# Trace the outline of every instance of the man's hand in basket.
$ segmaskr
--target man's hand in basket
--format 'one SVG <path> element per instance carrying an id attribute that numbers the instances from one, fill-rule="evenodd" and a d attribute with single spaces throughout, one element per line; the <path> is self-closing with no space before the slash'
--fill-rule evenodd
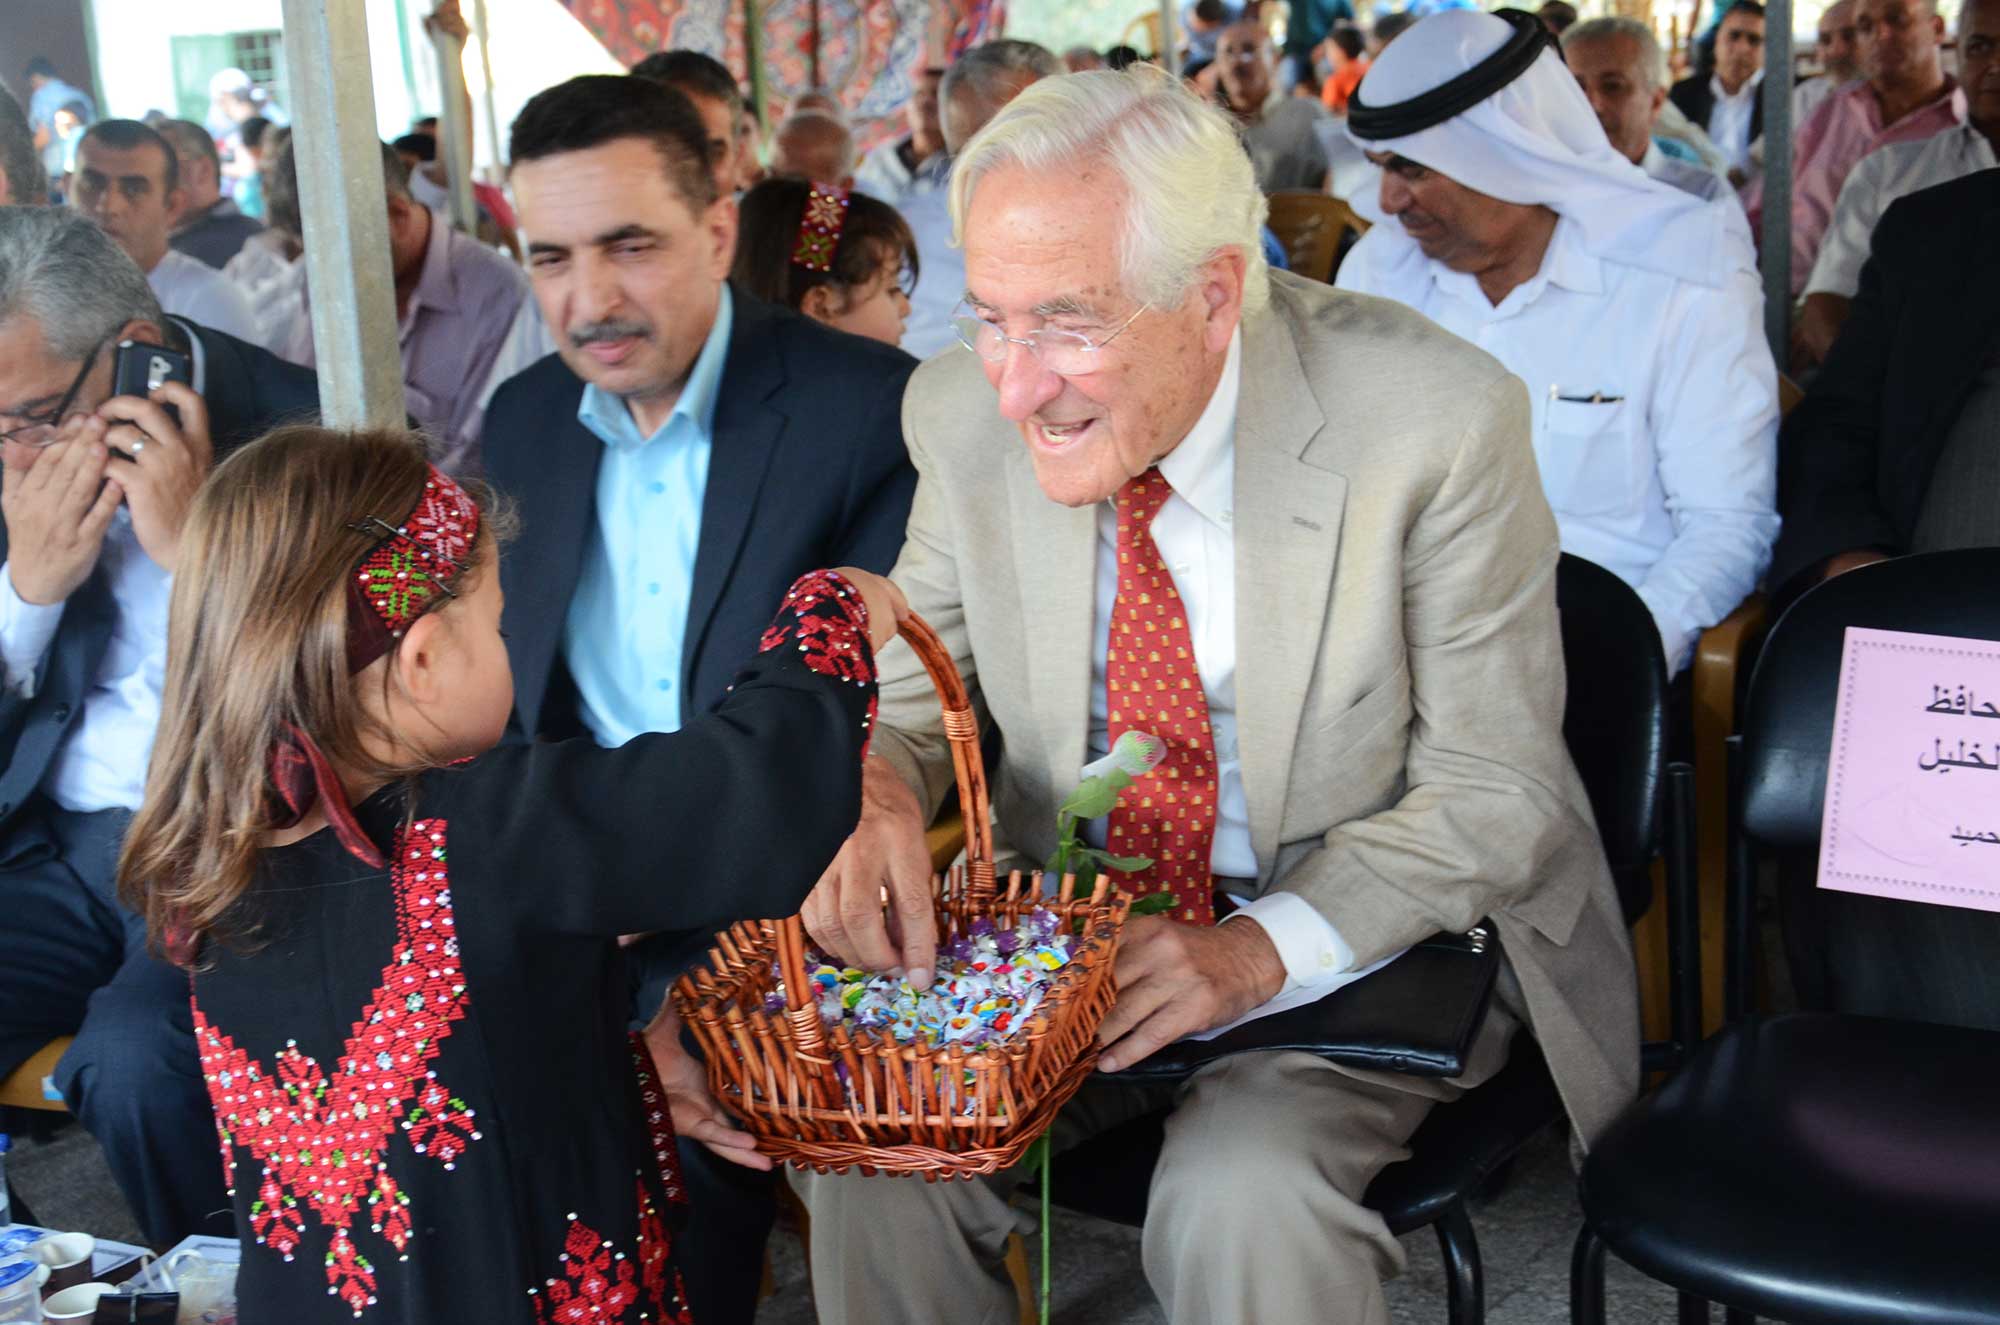
<path id="1" fill-rule="evenodd" d="M 773 1167 L 772 1159 L 756 1150 L 754 1138 L 739 1129 L 709 1091 L 703 1065 L 683 1048 L 681 1041 L 682 1023 L 668 998 L 644 1034 L 666 1097 L 673 1126 L 678 1136 L 695 1140 L 723 1159 L 752 1169 L 768 1171 Z"/>
<path id="2" fill-rule="evenodd" d="M 1099 1060 L 1100 1070 L 1114 1072 L 1138 1062 L 1175 1040 L 1228 1024 L 1274 997 L 1284 985 L 1285 971 L 1281 957 L 1262 925 L 1249 918 L 1203 928 L 1155 916 L 1133 915 L 1126 920 L 1114 971 L 1119 989 L 1116 1000 L 1099 1028 L 1098 1041 L 1106 1047 Z"/>
<path id="3" fill-rule="evenodd" d="M 938 941 L 933 910 L 931 860 L 925 844 L 922 812 L 916 798 L 891 765 L 872 753 L 864 766 L 862 809 L 859 825 L 809 895 L 801 911 L 804 927 L 819 949 L 864 970 L 884 972 L 901 969 L 920 990 L 931 984 Z"/>
<path id="4" fill-rule="evenodd" d="M 838 567 L 836 573 L 846 578 L 861 594 L 869 616 L 869 630 L 872 646 L 878 651 L 896 637 L 898 626 L 910 615 L 909 605 L 901 590 L 885 577 L 853 567 Z"/>

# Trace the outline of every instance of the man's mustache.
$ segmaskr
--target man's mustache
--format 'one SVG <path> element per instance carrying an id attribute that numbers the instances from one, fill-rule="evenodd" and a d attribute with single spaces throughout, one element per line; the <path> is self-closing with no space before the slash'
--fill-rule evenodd
<path id="1" fill-rule="evenodd" d="M 650 325 L 633 321 L 608 320 L 583 325 L 572 330 L 568 337 L 573 347 L 580 348 L 594 343 L 609 342 L 632 338 L 651 340 L 653 334 Z"/>

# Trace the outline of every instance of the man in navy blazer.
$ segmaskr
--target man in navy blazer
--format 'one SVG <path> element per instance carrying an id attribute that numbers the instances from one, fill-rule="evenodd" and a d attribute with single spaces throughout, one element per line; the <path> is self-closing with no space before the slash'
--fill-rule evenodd
<path id="1" fill-rule="evenodd" d="M 52 1074 L 68 1106 L 101 1143 L 109 1166 L 152 1244 L 165 1247 L 192 1233 L 234 1233 L 214 1144 L 213 1117 L 193 1040 L 185 973 L 146 952 L 144 922 L 117 903 L 115 861 L 128 816 L 139 803 L 159 708 L 165 656 L 167 600 L 181 523 L 211 460 L 281 423 L 318 415 L 314 375 L 227 335 L 163 314 L 140 269 L 85 217 L 55 209 L 0 208 L 0 430 L 6 470 L 0 481 L 0 662 L 0 1076 L 61 1035 L 76 1036 Z M 114 357 L 124 340 L 163 345 L 190 355 L 193 387 L 163 386 L 149 400 L 113 395 Z"/>
<path id="2" fill-rule="evenodd" d="M 517 503 L 522 533 L 501 560 L 519 736 L 534 739 L 586 736 L 612 747 L 644 731 L 671 730 L 718 703 L 798 574 L 842 563 L 885 572 L 898 555 L 916 479 L 901 438 L 900 398 L 915 361 L 898 349 L 841 333 L 750 297 L 726 283 L 736 240 L 735 200 L 718 192 L 702 120 L 683 94 L 639 78 L 589 75 L 545 91 L 529 102 L 511 128 L 511 172 L 532 285 L 557 351 L 500 386 L 487 410 L 482 453 L 489 480 Z M 682 1156 L 697 1214 L 678 1256 L 693 1311 L 707 1322 L 751 1319 L 772 1207 L 768 1181 L 705 1156 L 683 1125 Z M 651 1016 L 670 978 L 707 947 L 707 935 L 654 935 L 627 948 L 638 1018 Z"/>

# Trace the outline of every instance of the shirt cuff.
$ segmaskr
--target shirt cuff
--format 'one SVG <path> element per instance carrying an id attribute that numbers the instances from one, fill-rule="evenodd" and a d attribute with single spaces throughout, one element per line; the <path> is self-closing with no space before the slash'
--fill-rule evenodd
<path id="1" fill-rule="evenodd" d="M 6 687 L 24 698 L 34 698 L 40 664 L 55 635 L 64 611 L 65 603 L 29 604 L 19 596 L 11 580 L 10 563 L 0 563 L 0 665 L 4 665 L 4 680 Z"/>
<path id="2" fill-rule="evenodd" d="M 1353 965 L 1354 952 L 1333 924 L 1297 893 L 1276 891 L 1247 902 L 1229 916 L 1225 923 L 1247 917 L 1263 927 L 1277 950 L 1287 974 L 1281 994 L 1335 984 Z"/>

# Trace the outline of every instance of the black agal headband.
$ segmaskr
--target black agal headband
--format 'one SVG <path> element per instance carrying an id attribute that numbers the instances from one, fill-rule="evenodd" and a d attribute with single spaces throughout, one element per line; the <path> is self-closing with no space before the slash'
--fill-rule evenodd
<path id="1" fill-rule="evenodd" d="M 1454 118 L 1481 103 L 1529 71 L 1545 48 L 1553 48 L 1553 39 L 1538 17 L 1519 9 L 1503 8 L 1492 12 L 1514 30 L 1499 50 L 1462 74 L 1409 100 L 1385 106 L 1366 105 L 1357 90 L 1348 103 L 1348 131 L 1362 141 L 1383 141 L 1406 137 Z"/>

